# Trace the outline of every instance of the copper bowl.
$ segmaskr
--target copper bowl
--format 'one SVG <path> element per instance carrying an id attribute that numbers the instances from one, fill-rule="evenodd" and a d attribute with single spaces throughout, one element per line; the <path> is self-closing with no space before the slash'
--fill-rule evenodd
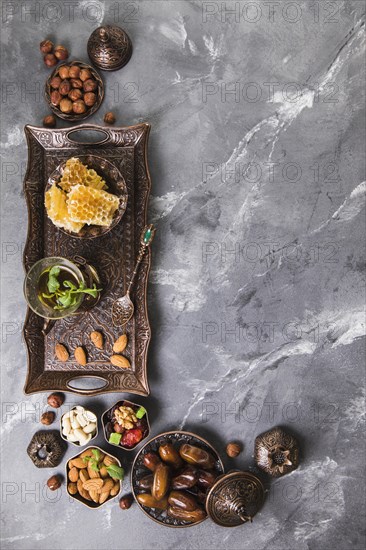
<path id="1" fill-rule="evenodd" d="M 66 62 L 58 65 L 47 80 L 45 86 L 45 98 L 52 112 L 59 118 L 70 121 L 81 121 L 91 116 L 99 109 L 104 97 L 104 84 L 102 79 L 98 72 L 91 66 L 80 61 L 74 61 L 70 62 Z M 57 76 L 61 67 L 66 66 L 72 66 L 75 65 L 83 69 L 88 69 L 91 73 L 93 77 L 98 83 L 98 87 L 96 93 L 97 98 L 95 103 L 87 109 L 85 113 L 80 114 L 72 113 L 64 113 L 56 106 L 52 104 L 50 96 L 51 92 L 51 87 L 50 83 L 53 77 Z"/>
<path id="2" fill-rule="evenodd" d="M 120 487 L 116 495 L 108 497 L 106 501 L 101 504 L 95 503 L 94 501 L 90 501 L 82 497 L 79 493 L 71 494 L 68 487 L 69 483 L 69 478 L 68 476 L 70 469 L 68 465 L 70 461 L 78 457 L 90 449 L 97 449 L 105 455 L 109 456 L 117 462 L 117 465 L 121 467 L 121 462 L 113 455 L 105 451 L 99 447 L 95 445 L 91 445 L 67 460 L 65 467 L 67 492 L 70 497 L 78 501 L 86 506 L 91 509 L 97 509 L 112 500 L 118 497 L 120 493 L 122 486 L 122 480 L 117 480 Z"/>
<path id="3" fill-rule="evenodd" d="M 132 402 L 128 400 L 121 400 L 116 402 L 113 406 L 109 408 L 103 413 L 101 418 L 102 422 L 104 436 L 106 441 L 108 444 L 127 451 L 131 451 L 135 450 L 137 446 L 138 446 L 149 436 L 150 432 L 150 427 L 147 410 L 145 416 L 147 427 L 147 432 L 145 436 L 137 444 L 132 447 L 128 447 L 118 444 L 112 443 L 109 441 L 108 432 L 107 426 L 110 421 L 111 423 L 112 413 L 116 407 L 123 405 L 123 403 L 126 403 L 126 406 L 131 405 L 139 408 L 141 405 Z"/>
<path id="4" fill-rule="evenodd" d="M 137 454 L 133 463 L 131 471 L 131 486 L 134 497 L 138 505 L 145 514 L 151 519 L 160 524 L 170 527 L 178 527 L 176 528 L 190 527 L 204 521 L 208 516 L 199 521 L 194 523 L 190 523 L 172 518 L 167 515 L 166 511 L 145 507 L 140 504 L 137 499 L 137 495 L 142 492 L 137 483 L 140 478 L 150 473 L 143 464 L 143 458 L 146 453 L 151 452 L 158 453 L 159 446 L 163 444 L 170 443 L 174 445 L 186 443 L 197 446 L 211 453 L 216 459 L 215 469 L 218 476 L 224 474 L 224 467 L 220 457 L 217 451 L 208 441 L 194 433 L 182 431 L 169 431 L 160 434 L 148 441 Z"/>
<path id="5" fill-rule="evenodd" d="M 107 227 L 103 226 L 85 225 L 79 233 L 70 232 L 62 228 L 57 228 L 68 236 L 81 239 L 83 238 L 90 239 L 103 236 L 112 230 L 121 220 L 126 209 L 128 197 L 127 192 L 127 187 L 124 178 L 118 169 L 109 161 L 103 158 L 93 155 L 77 155 L 77 157 L 82 163 L 95 170 L 106 182 L 108 186 L 107 191 L 119 197 L 120 201 L 119 206 L 114 215 L 111 225 Z M 46 187 L 45 192 L 54 184 L 58 184 L 62 176 L 63 171 L 66 164 L 66 160 L 59 165 L 49 177 Z"/>

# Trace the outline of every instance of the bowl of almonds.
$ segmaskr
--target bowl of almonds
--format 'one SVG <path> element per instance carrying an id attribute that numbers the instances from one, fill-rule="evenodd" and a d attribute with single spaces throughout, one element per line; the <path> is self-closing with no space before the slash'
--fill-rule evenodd
<path id="1" fill-rule="evenodd" d="M 124 400 L 118 402 L 102 414 L 102 422 L 105 439 L 109 444 L 117 446 L 126 450 L 132 450 L 148 436 L 150 432 L 150 428 L 147 411 L 143 406 Z"/>
<path id="2" fill-rule="evenodd" d="M 98 508 L 110 500 L 118 496 L 120 492 L 124 475 L 124 471 L 119 460 L 115 457 L 104 451 L 100 447 L 93 446 L 76 455 L 69 460 L 66 465 L 67 491 L 70 496 L 88 507 L 94 509 Z"/>

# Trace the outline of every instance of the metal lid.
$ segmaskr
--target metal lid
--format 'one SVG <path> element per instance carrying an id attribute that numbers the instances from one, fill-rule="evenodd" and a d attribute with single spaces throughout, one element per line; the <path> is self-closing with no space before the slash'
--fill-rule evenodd
<path id="1" fill-rule="evenodd" d="M 234 527 L 253 520 L 252 519 L 262 506 L 264 501 L 264 488 L 261 481 L 253 473 L 242 471 L 235 471 L 219 477 L 208 493 L 206 501 L 206 510 L 211 519 L 217 524 L 226 527 Z"/>
<path id="2" fill-rule="evenodd" d="M 255 459 L 257 466 L 272 476 L 277 477 L 283 476 L 297 468 L 299 464 L 299 447 L 296 438 L 278 426 L 256 437 L 254 453 Z"/>
<path id="3" fill-rule="evenodd" d="M 94 65 L 103 70 L 110 71 L 118 70 L 127 64 L 132 54 L 132 44 L 130 39 L 124 30 L 117 26 L 113 25 L 105 25 L 94 30 L 88 40 L 87 49 L 89 57 Z"/>

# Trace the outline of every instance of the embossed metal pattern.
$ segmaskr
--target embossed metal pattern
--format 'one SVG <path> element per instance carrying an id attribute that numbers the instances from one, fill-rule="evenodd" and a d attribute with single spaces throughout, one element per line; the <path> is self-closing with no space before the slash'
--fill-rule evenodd
<path id="1" fill-rule="evenodd" d="M 299 461 L 299 449 L 297 440 L 290 434 L 279 427 L 276 427 L 256 437 L 254 453 L 255 453 L 255 460 L 259 468 L 265 471 L 272 476 L 279 477 L 292 471 L 298 467 Z"/>
<path id="2" fill-rule="evenodd" d="M 128 345 L 124 354 L 131 362 L 131 369 L 122 369 L 111 364 L 109 358 L 113 353 L 112 349 L 113 343 L 120 334 L 120 330 L 112 327 L 111 308 L 115 299 L 124 294 L 133 271 L 138 251 L 140 235 L 146 222 L 147 204 L 151 186 L 146 157 L 147 143 L 150 126 L 145 124 L 124 128 L 108 128 L 85 124 L 72 128 L 76 130 L 103 130 L 109 137 L 100 145 L 79 145 L 67 138 L 71 128 L 52 130 L 30 126 L 25 127 L 29 157 L 27 171 L 24 182 L 24 191 L 27 203 L 29 220 L 27 239 L 24 252 L 24 267 L 26 271 L 39 259 L 46 256 L 83 257 L 98 270 L 103 290 L 100 302 L 91 310 L 58 321 L 46 335 L 42 334 L 43 320 L 31 311 L 27 312 L 23 331 L 28 353 L 28 374 L 24 390 L 26 394 L 56 390 L 67 391 L 88 395 L 122 391 L 148 396 L 149 390 L 146 368 L 147 352 L 151 334 L 147 313 L 146 288 L 151 259 L 151 251 L 147 253 L 142 261 L 133 292 L 135 314 L 124 329 L 128 337 Z M 116 166 L 125 179 L 128 195 L 127 207 L 121 222 L 109 233 L 97 239 L 77 239 L 60 231 L 47 217 L 44 206 L 44 190 L 48 179 L 58 165 L 68 158 L 79 155 L 100 155 Z M 71 387 L 69 383 L 73 379 L 86 376 L 99 378 L 107 383 L 101 388 L 88 390 Z M 88 364 L 82 368 L 75 362 L 72 352 L 78 345 L 83 345 L 88 353 Z M 72 354 L 66 363 L 62 363 L 55 358 L 54 347 L 57 342 L 64 343 Z M 102 330 L 105 340 L 105 350 L 97 350 L 90 342 L 89 333 L 94 330 Z"/>
<path id="3" fill-rule="evenodd" d="M 60 437 L 60 435 L 56 430 L 44 431 L 43 430 L 35 433 L 32 438 L 27 450 L 28 455 L 36 467 L 41 468 L 53 468 L 59 465 L 66 450 L 66 446 Z M 40 453 L 44 453 L 42 457 Z"/>
<path id="4" fill-rule="evenodd" d="M 249 472 L 233 472 L 220 477 L 210 490 L 207 496 L 206 503 L 206 510 L 211 519 L 219 525 L 227 527 L 234 527 L 243 524 L 255 515 L 263 505 L 264 497 L 264 489 L 260 480 L 255 476 Z M 245 519 L 241 518 L 239 514 L 246 517 Z"/>
<path id="5" fill-rule="evenodd" d="M 94 30 L 88 41 L 87 48 L 88 54 L 90 59 L 94 65 L 103 70 L 110 71 L 118 70 L 128 63 L 132 54 L 132 44 L 130 39 L 125 31 L 119 27 L 114 25 L 105 25 Z"/>
<path id="6" fill-rule="evenodd" d="M 55 115 L 62 119 L 70 121 L 81 121 L 86 119 L 95 113 L 99 109 L 104 97 L 104 84 L 102 79 L 98 72 L 91 66 L 80 61 L 73 61 L 71 62 L 66 62 L 61 64 L 56 67 L 47 80 L 45 86 L 45 98 L 50 108 Z M 51 89 L 50 83 L 53 77 L 58 75 L 59 71 L 62 66 L 70 66 L 72 65 L 76 65 L 82 69 L 89 69 L 93 77 L 98 82 L 98 87 L 96 92 L 97 98 L 95 103 L 84 113 L 79 114 L 73 113 L 64 113 L 56 106 L 52 104 L 50 99 Z"/>
<path id="7" fill-rule="evenodd" d="M 190 527 L 204 521 L 207 517 L 198 522 L 188 523 L 168 516 L 165 511 L 144 507 L 137 501 L 136 496 L 141 492 L 137 483 L 139 479 L 149 473 L 143 463 L 144 454 L 151 452 L 157 453 L 159 446 L 168 443 L 178 446 L 185 444 L 185 443 L 198 446 L 212 454 L 216 459 L 215 470 L 220 476 L 224 471 L 224 467 L 220 457 L 216 450 L 208 441 L 193 433 L 182 431 L 165 432 L 153 438 L 144 445 L 137 455 L 133 463 L 131 471 L 131 486 L 133 494 L 138 505 L 145 514 L 156 522 L 169 527 Z"/>

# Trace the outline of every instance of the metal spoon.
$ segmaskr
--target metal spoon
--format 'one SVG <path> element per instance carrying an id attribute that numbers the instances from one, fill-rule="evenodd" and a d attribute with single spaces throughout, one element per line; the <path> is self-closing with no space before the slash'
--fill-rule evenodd
<path id="1" fill-rule="evenodd" d="M 140 264 L 145 253 L 152 241 L 156 230 L 152 224 L 144 227 L 141 238 L 139 251 L 135 267 L 128 285 L 126 294 L 122 297 L 117 299 L 112 306 L 112 321 L 114 326 L 122 327 L 130 320 L 134 313 L 134 306 L 130 298 L 130 292 L 133 284 Z"/>

